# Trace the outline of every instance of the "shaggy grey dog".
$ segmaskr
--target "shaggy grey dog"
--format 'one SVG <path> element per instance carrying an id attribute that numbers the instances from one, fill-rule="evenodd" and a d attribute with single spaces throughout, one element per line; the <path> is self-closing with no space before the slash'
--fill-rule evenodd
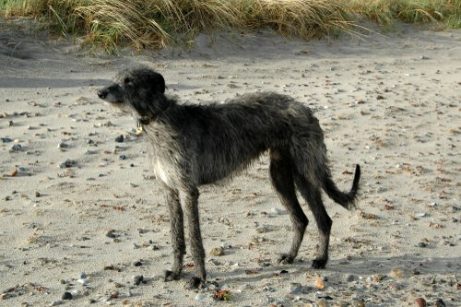
<path id="1" fill-rule="evenodd" d="M 161 74 L 146 68 L 139 68 L 121 72 L 115 83 L 97 92 L 100 98 L 134 115 L 142 126 L 153 150 L 153 167 L 156 175 L 164 185 L 167 203 L 169 208 L 174 257 L 174 263 L 171 271 L 166 271 L 165 281 L 180 279 L 183 263 L 183 259 L 186 249 L 184 235 L 183 208 L 186 212 L 191 252 L 195 266 L 195 275 L 191 281 L 191 286 L 196 287 L 206 280 L 206 274 L 204 260 L 205 256 L 200 229 L 198 205 L 199 186 L 216 182 L 244 168 L 266 151 L 270 153 L 270 174 L 273 185 L 282 203 L 289 212 L 294 231 L 294 236 L 290 250 L 281 256 L 280 261 L 291 264 L 297 255 L 308 221 L 296 197 L 296 189 L 301 193 L 315 217 L 320 235 L 318 255 L 312 262 L 312 268 L 324 268 L 327 262 L 330 231 L 332 222 L 325 209 L 321 195 L 322 188 L 330 198 L 347 209 L 352 208 L 357 194 L 360 176 L 360 166 L 356 166 L 351 192 L 340 192 L 332 179 L 326 155 L 323 133 L 318 122 L 309 108 L 287 96 L 274 93 L 257 93 L 240 96 L 224 104 L 199 105 L 187 104 L 178 104 L 176 100 L 165 95 L 165 81 Z"/>

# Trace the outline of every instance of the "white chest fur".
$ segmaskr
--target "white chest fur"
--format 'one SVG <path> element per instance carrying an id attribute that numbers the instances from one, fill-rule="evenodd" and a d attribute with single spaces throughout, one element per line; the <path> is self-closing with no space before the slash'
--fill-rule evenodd
<path id="1" fill-rule="evenodd" d="M 163 181 L 165 184 L 169 186 L 171 184 L 171 180 L 169 179 L 167 167 L 166 169 L 165 167 L 160 160 L 155 160 L 154 165 L 154 170 L 156 177 Z"/>

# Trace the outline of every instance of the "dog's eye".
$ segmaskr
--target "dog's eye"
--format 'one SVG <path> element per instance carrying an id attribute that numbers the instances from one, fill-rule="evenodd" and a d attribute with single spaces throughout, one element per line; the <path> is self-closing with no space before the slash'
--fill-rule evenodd
<path id="1" fill-rule="evenodd" d="M 133 83 L 132 82 L 131 78 L 127 77 L 125 77 L 123 81 L 123 82 L 125 85 L 129 85 Z"/>

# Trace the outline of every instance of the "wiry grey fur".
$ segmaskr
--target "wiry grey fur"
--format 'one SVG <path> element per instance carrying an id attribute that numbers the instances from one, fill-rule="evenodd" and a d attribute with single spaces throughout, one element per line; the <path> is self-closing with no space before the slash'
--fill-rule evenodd
<path id="1" fill-rule="evenodd" d="M 199 186 L 220 180 L 247 166 L 264 152 L 268 150 L 270 154 L 270 174 L 273 185 L 282 203 L 287 209 L 293 224 L 294 236 L 290 250 L 281 256 L 280 261 L 291 263 L 297 255 L 308 221 L 296 197 L 297 188 L 314 214 L 320 234 L 320 243 L 318 255 L 311 265 L 315 268 L 324 268 L 327 262 L 330 231 L 332 222 L 325 209 L 321 196 L 321 188 L 336 202 L 348 209 L 352 208 L 358 189 L 361 168 L 357 165 L 351 191 L 346 193 L 339 191 L 332 179 L 328 165 L 323 133 L 318 122 L 309 108 L 287 96 L 274 93 L 257 93 L 240 96 L 224 104 L 200 105 L 180 105 L 173 99 L 165 95 L 165 82 L 161 75 L 145 67 L 122 72 L 115 83 L 99 91 L 99 97 L 135 115 L 143 127 L 153 150 L 153 167 L 157 176 L 163 183 L 169 208 L 174 257 L 172 270 L 166 272 L 165 281 L 179 279 L 182 269 L 185 250 L 183 211 L 184 207 L 188 224 L 191 252 L 195 266 L 196 275 L 192 281 L 192 286 L 197 286 L 206 279 L 204 259 L 205 255 L 200 228 L 198 206 Z"/>

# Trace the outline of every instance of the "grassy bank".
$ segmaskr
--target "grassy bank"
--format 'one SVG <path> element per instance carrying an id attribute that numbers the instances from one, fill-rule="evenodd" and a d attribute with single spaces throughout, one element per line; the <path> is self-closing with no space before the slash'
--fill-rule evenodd
<path id="1" fill-rule="evenodd" d="M 175 42 L 183 42 L 193 38 L 196 33 L 230 28 L 245 31 L 251 31 L 270 27 L 283 35 L 308 39 L 350 30 L 354 21 L 364 17 L 384 25 L 392 24 L 396 20 L 412 23 L 436 22 L 448 27 L 461 27 L 461 0 L 288 0 L 282 1 L 264 0 L 85 0 L 0 0 L 0 14 L 7 18 L 22 16 L 33 17 L 57 33 L 63 35 L 76 35 L 83 36 L 87 44 L 102 47 L 110 51 L 121 45 L 130 45 L 136 48 L 159 48 Z"/>

